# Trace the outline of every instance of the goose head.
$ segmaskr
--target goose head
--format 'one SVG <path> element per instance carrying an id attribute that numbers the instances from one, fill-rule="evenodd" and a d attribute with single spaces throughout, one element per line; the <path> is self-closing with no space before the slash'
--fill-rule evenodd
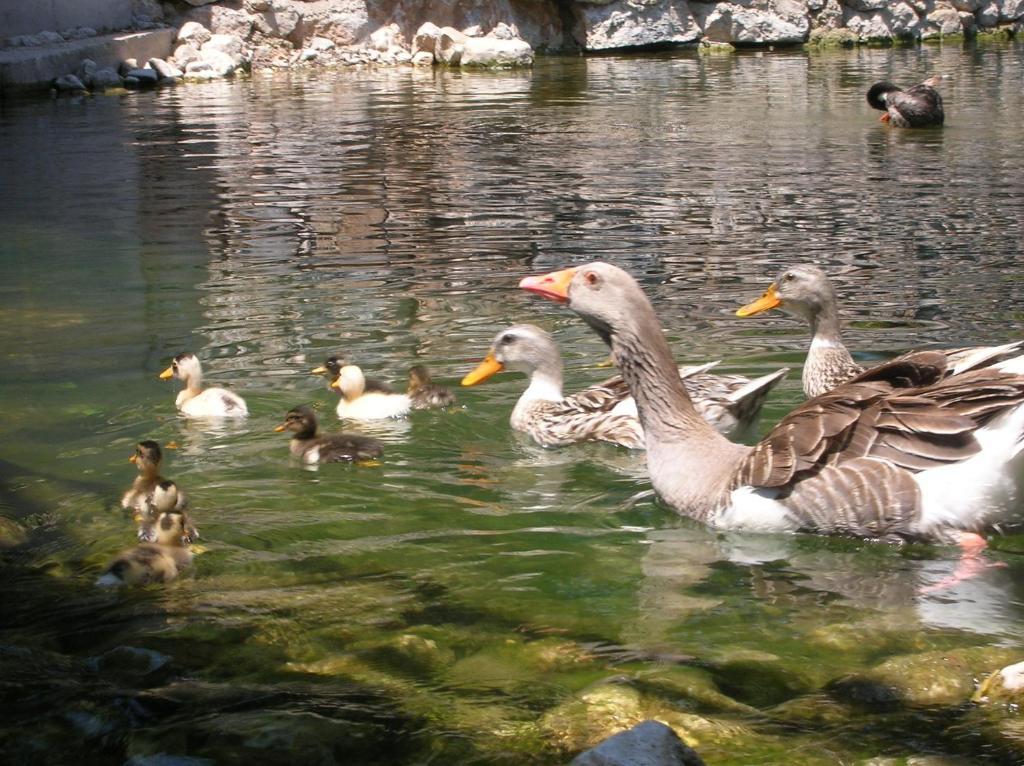
<path id="1" fill-rule="evenodd" d="M 497 334 L 485 359 L 471 372 L 462 379 L 462 386 L 475 385 L 504 370 L 518 371 L 531 375 L 536 371 L 541 371 L 551 375 L 561 376 L 562 363 L 560 354 L 556 344 L 549 334 L 541 328 L 531 324 L 521 324 L 508 327 Z"/>

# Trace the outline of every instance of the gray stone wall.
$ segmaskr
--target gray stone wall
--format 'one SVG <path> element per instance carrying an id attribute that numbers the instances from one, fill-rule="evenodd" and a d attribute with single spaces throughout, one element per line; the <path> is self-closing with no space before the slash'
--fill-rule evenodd
<path id="1" fill-rule="evenodd" d="M 0 0 L 0 39 L 22 35 L 32 35 L 42 31 L 61 31 L 82 28 L 89 28 L 99 31 L 126 29 L 132 22 L 132 0 Z"/>

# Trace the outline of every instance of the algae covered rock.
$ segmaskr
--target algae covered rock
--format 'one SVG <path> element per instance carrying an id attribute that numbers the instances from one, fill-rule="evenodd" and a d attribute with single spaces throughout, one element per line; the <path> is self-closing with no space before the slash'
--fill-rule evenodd
<path id="1" fill-rule="evenodd" d="M 866 671 L 848 676 L 831 683 L 830 690 L 839 698 L 862 704 L 960 705 L 970 700 L 975 691 L 977 680 L 990 674 L 992 670 L 1008 663 L 1017 657 L 1013 650 L 991 647 L 977 647 L 935 651 L 894 657 Z"/>

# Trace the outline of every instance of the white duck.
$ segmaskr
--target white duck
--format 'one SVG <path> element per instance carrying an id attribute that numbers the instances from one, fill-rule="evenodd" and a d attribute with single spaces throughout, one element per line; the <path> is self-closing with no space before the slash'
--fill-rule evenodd
<path id="1" fill-rule="evenodd" d="M 220 387 L 202 389 L 202 370 L 200 362 L 194 354 L 185 352 L 175 356 L 170 366 L 159 374 L 159 378 L 166 380 L 173 377 L 182 381 L 185 386 L 176 398 L 176 406 L 182 414 L 192 417 L 244 417 L 249 414 L 245 401 L 235 393 Z"/>

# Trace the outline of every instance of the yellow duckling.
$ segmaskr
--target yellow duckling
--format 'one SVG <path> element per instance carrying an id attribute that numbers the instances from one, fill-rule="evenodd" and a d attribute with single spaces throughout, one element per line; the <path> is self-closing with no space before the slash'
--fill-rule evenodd
<path id="1" fill-rule="evenodd" d="M 407 394 L 389 393 L 366 390 L 366 380 L 361 369 L 353 364 L 340 367 L 338 375 L 330 385 L 341 392 L 342 397 L 337 406 L 336 410 L 339 417 L 360 420 L 370 420 L 402 417 L 408 414 L 412 405 L 410 398 Z"/>
<path id="2" fill-rule="evenodd" d="M 381 443 L 373 438 L 355 434 L 343 433 L 322 435 L 319 431 L 317 420 L 312 408 L 304 405 L 293 408 L 286 414 L 284 422 L 275 428 L 275 432 L 292 431 L 294 434 L 290 442 L 291 454 L 308 464 L 353 461 L 371 460 L 381 456 L 383 452 Z"/>
<path id="3" fill-rule="evenodd" d="M 119 554 L 97 580 L 97 584 L 103 586 L 132 585 L 166 582 L 173 579 L 191 563 L 193 555 L 186 545 L 189 523 L 185 513 L 174 510 L 178 500 L 177 486 L 172 481 L 163 481 L 156 486 L 150 500 L 155 521 L 147 524 L 146 537 L 155 541 L 144 542 Z"/>
<path id="4" fill-rule="evenodd" d="M 240 396 L 223 388 L 217 387 L 202 389 L 202 371 L 199 359 L 193 354 L 188 352 L 177 355 L 170 366 L 158 376 L 165 380 L 173 377 L 182 381 L 186 386 L 176 397 L 176 405 L 182 414 L 192 417 L 244 417 L 248 415 L 246 403 Z"/>

